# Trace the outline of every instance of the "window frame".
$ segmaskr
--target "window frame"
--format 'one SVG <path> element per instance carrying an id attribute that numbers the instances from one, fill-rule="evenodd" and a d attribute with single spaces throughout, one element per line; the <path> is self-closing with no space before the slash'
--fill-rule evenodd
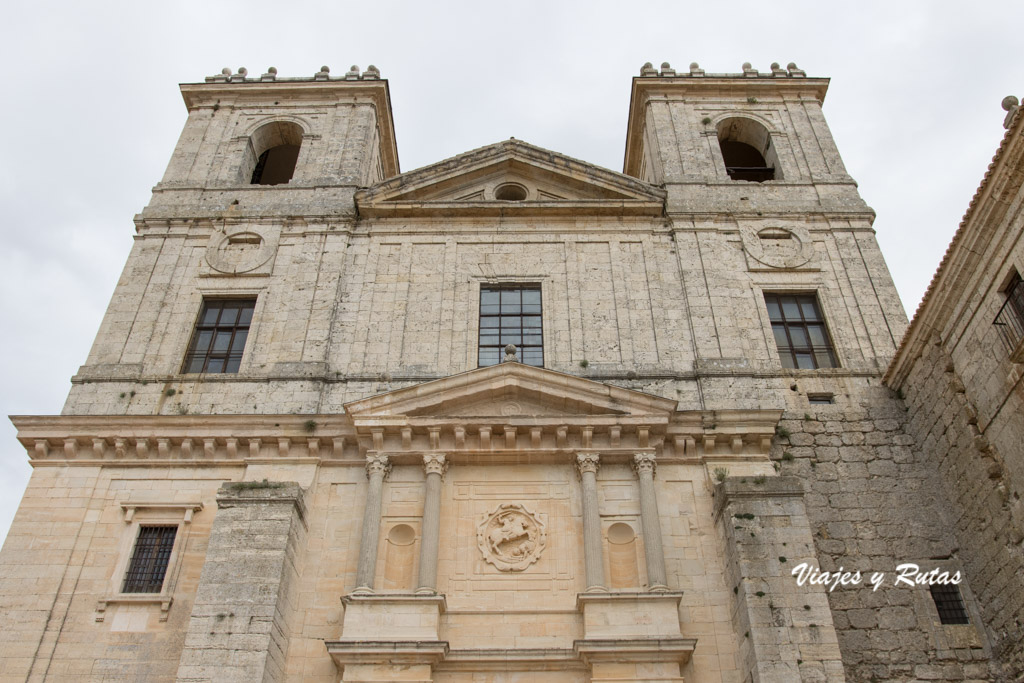
<path id="1" fill-rule="evenodd" d="M 97 601 L 95 621 L 103 623 L 109 605 L 127 604 L 144 605 L 149 604 L 160 605 L 159 621 L 166 621 L 171 606 L 184 552 L 188 542 L 195 513 L 203 510 L 204 504 L 198 500 L 188 502 L 126 501 L 119 503 L 123 516 L 124 525 L 118 550 L 118 559 L 111 574 L 107 593 Z M 124 592 L 127 574 L 135 551 L 140 531 L 143 526 L 176 526 L 177 528 L 159 592 Z"/>
<path id="2" fill-rule="evenodd" d="M 762 291 L 761 296 L 768 321 L 769 334 L 768 339 L 774 341 L 774 348 L 783 370 L 804 371 L 815 371 L 839 369 L 842 365 L 828 322 L 829 318 L 816 289 L 798 291 Z M 791 321 L 787 319 L 781 300 L 786 297 L 795 298 L 800 319 Z M 809 326 L 820 326 L 826 342 L 825 346 L 813 345 Z M 807 345 L 794 345 L 790 328 L 802 328 Z M 779 323 L 784 327 L 788 344 L 785 348 L 781 347 L 775 329 Z M 798 353 L 802 352 L 809 356 L 813 363 L 813 367 L 800 367 Z M 817 319 L 807 319 L 804 308 L 804 303 L 811 303 L 817 315 Z M 817 364 L 819 353 L 827 353 L 832 364 L 826 366 Z M 773 297 L 782 317 L 779 321 L 772 317 L 771 302 Z M 787 353 L 792 365 L 786 365 L 784 358 Z"/>
<path id="3" fill-rule="evenodd" d="M 249 342 L 249 335 L 253 326 L 258 299 L 256 295 L 213 296 L 204 295 L 201 300 L 198 313 L 194 321 L 180 370 L 181 374 L 193 374 L 228 375 L 240 373 L 245 354 L 245 349 Z M 215 324 L 209 325 L 204 324 L 209 305 L 213 303 L 222 303 L 247 302 L 251 303 L 249 317 L 245 329 L 246 338 L 238 355 L 236 368 L 232 370 L 227 369 L 233 355 L 231 350 L 239 330 L 243 329 L 239 322 L 246 308 L 239 308 L 239 313 L 230 327 L 219 325 L 224 308 L 220 309 Z M 190 370 L 194 360 L 200 357 L 200 353 L 195 350 L 202 332 L 213 331 L 207 347 L 202 353 L 203 361 L 201 370 Z M 213 348 L 219 331 L 231 330 L 226 352 L 215 354 Z M 212 359 L 222 361 L 221 369 L 212 371 L 208 368 Z"/>
<path id="4" fill-rule="evenodd" d="M 928 586 L 931 599 L 940 623 L 944 625 L 967 625 L 971 624 L 970 614 L 962 592 L 957 584 L 935 584 Z"/>
<path id="5" fill-rule="evenodd" d="M 162 592 L 174 547 L 179 529 L 178 524 L 139 524 L 129 561 L 123 578 L 121 590 L 121 594 L 158 594 Z M 160 530 L 166 533 L 157 533 L 152 545 L 145 537 L 147 530 Z M 159 586 L 155 582 L 155 576 L 159 571 Z M 166 535 L 170 535 L 170 543 L 168 548 Z"/>
<path id="6" fill-rule="evenodd" d="M 534 281 L 481 282 L 476 293 L 478 305 L 476 336 L 477 341 L 475 349 L 476 367 L 489 367 L 502 364 L 503 350 L 507 343 L 515 343 L 520 363 L 534 367 L 544 367 L 546 352 L 544 342 L 544 300 L 542 283 Z M 504 303 L 499 294 L 498 311 L 489 310 L 485 311 L 484 294 L 490 291 L 504 292 L 517 290 L 520 294 L 519 312 L 503 312 Z M 522 309 L 522 293 L 527 291 L 536 291 L 538 310 L 523 314 Z M 525 330 L 537 329 L 540 337 L 540 343 L 522 344 Z M 484 349 L 496 349 L 498 356 L 496 362 L 483 364 L 480 352 Z M 521 321 L 523 317 L 536 317 L 539 321 L 539 328 L 526 328 Z M 498 334 L 485 336 L 498 336 L 498 343 L 482 343 L 485 335 L 483 330 L 494 330 Z M 527 349 L 539 353 L 539 364 L 527 360 Z M 484 318 L 497 318 L 498 327 L 484 327 Z M 519 326 L 502 326 L 505 319 L 520 318 Z M 503 331 L 510 336 L 519 336 L 520 343 L 504 341 Z M 496 304 L 485 304 L 491 306 Z"/>
<path id="7" fill-rule="evenodd" d="M 999 290 L 1003 297 L 1001 305 L 993 321 L 999 336 L 1009 355 L 1011 361 L 1015 363 L 1024 362 L 1024 281 L 1018 271 L 1014 267 L 1004 280 L 1004 284 Z"/>

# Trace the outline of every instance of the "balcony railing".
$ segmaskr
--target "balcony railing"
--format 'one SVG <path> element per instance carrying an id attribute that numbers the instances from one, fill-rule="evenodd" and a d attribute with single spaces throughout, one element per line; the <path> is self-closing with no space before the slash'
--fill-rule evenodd
<path id="1" fill-rule="evenodd" d="M 1007 298 L 993 322 L 997 329 L 1010 354 L 1010 358 L 1015 362 L 1024 362 L 1024 319 L 1024 283 L 1018 278 L 1006 292 Z"/>

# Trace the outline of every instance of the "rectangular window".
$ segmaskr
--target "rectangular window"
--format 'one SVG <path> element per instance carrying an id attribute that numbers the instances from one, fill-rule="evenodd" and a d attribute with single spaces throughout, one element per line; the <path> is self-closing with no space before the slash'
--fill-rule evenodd
<path id="1" fill-rule="evenodd" d="M 203 307 L 192 336 L 182 371 L 186 373 L 237 373 L 239 368 L 255 305 L 255 299 L 208 299 L 203 301 Z"/>
<path id="2" fill-rule="evenodd" d="M 508 343 L 517 346 L 517 356 L 522 363 L 543 368 L 543 353 L 541 291 L 540 286 L 508 286 L 486 285 L 481 287 L 478 365 L 482 367 L 499 364 L 504 356 L 504 348 Z"/>
<path id="3" fill-rule="evenodd" d="M 161 593 L 178 526 L 140 526 L 138 535 L 122 588 L 122 593 Z"/>
<path id="4" fill-rule="evenodd" d="M 830 338 L 815 295 L 803 295 L 769 294 L 764 295 L 781 362 L 784 368 L 811 369 L 838 367 Z"/>
<path id="5" fill-rule="evenodd" d="M 953 584 L 936 584 L 930 586 L 930 592 L 942 624 L 969 624 L 968 614 L 957 585 Z"/>
<path id="6" fill-rule="evenodd" d="M 1011 354 L 1016 351 L 1024 336 L 1024 283 L 1018 273 L 1014 272 L 1003 291 L 1006 299 L 993 323 L 999 330 L 1002 338 Z"/>
<path id="7" fill-rule="evenodd" d="M 834 395 L 830 393 L 810 393 L 807 395 L 809 404 L 814 405 L 829 405 L 834 404 Z"/>

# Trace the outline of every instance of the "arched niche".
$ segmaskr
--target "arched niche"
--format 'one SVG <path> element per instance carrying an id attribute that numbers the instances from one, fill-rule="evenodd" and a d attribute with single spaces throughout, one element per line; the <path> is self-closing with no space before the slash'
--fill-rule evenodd
<path id="1" fill-rule="evenodd" d="M 286 184 L 292 179 L 302 142 L 303 130 L 298 124 L 287 121 L 273 121 L 258 128 L 250 136 L 240 172 L 240 181 L 256 185 L 275 185 Z"/>
<path id="2" fill-rule="evenodd" d="M 758 121 L 744 117 L 731 117 L 722 120 L 717 125 L 718 140 L 728 176 L 732 179 L 758 182 L 781 179 L 777 153 L 768 129 Z"/>

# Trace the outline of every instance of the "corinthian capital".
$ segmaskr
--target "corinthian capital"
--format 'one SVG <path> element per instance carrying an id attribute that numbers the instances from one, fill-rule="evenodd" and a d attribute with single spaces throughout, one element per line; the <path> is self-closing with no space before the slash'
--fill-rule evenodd
<path id="1" fill-rule="evenodd" d="M 428 475 L 435 473 L 444 476 L 448 466 L 447 457 L 443 454 L 427 454 L 423 456 L 424 471 Z"/>
<path id="2" fill-rule="evenodd" d="M 634 455 L 632 466 L 639 477 L 642 473 L 649 472 L 653 476 L 656 470 L 656 456 L 652 453 L 639 453 Z"/>
<path id="3" fill-rule="evenodd" d="M 580 474 L 581 475 L 588 472 L 596 474 L 600 466 L 600 456 L 596 453 L 582 453 L 576 455 L 576 465 Z"/>
<path id="4" fill-rule="evenodd" d="M 387 455 L 366 455 L 366 467 L 367 475 L 371 476 L 377 473 L 382 474 L 385 478 L 390 472 L 391 466 Z"/>

